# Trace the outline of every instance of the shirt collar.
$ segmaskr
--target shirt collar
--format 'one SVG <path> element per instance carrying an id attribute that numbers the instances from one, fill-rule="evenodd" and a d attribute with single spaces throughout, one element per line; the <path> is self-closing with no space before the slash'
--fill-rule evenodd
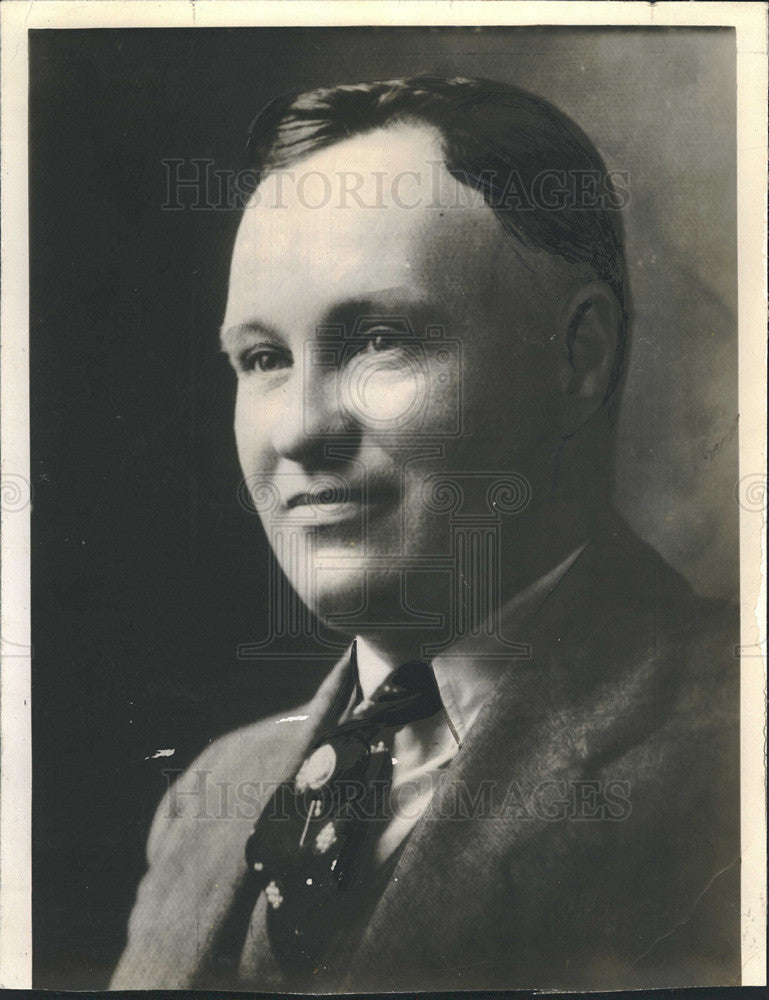
<path id="1" fill-rule="evenodd" d="M 432 661 L 433 670 L 446 713 L 459 740 L 463 741 L 483 706 L 506 669 L 510 666 L 512 657 L 500 657 L 495 637 L 486 635 L 487 629 L 481 629 L 482 635 L 478 637 L 464 636 Z M 510 599 L 500 610 L 498 634 L 509 640 L 522 622 L 542 604 L 586 547 L 583 543 L 560 563 Z"/>
<path id="2" fill-rule="evenodd" d="M 363 698 L 369 699 L 394 668 L 365 638 L 358 636 L 355 641 L 355 658 L 357 665 L 357 678 Z"/>

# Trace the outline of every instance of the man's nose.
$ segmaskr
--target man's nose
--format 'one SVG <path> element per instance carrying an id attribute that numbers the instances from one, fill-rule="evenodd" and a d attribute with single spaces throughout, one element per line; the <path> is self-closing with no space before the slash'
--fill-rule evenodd
<path id="1" fill-rule="evenodd" d="M 339 396 L 338 373 L 313 369 L 298 379 L 292 380 L 284 386 L 283 406 L 279 407 L 275 417 L 272 436 L 274 449 L 281 456 L 309 468 L 317 467 L 329 460 L 325 453 L 325 446 L 330 438 L 349 438 L 355 436 L 356 430 L 344 418 Z"/>

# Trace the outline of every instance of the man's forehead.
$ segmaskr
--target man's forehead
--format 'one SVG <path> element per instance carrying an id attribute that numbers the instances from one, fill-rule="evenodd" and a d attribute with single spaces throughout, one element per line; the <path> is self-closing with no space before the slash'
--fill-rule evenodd
<path id="1" fill-rule="evenodd" d="M 324 280 L 337 281 L 343 274 L 377 267 L 388 284 L 401 284 L 429 259 L 439 257 L 447 268 L 451 257 L 460 257 L 464 265 L 468 257 L 481 251 L 497 253 L 501 230 L 480 194 L 460 184 L 444 166 L 438 131 L 427 126 L 404 124 L 349 138 L 300 160 L 286 170 L 267 175 L 244 212 L 234 249 L 233 272 L 267 269 L 275 275 L 290 269 L 321 274 Z"/>
<path id="2" fill-rule="evenodd" d="M 410 182 L 407 201 L 411 201 L 418 185 L 424 192 L 429 184 L 446 183 L 451 180 L 445 169 L 441 135 L 434 126 L 413 122 L 405 122 L 377 128 L 352 136 L 310 153 L 284 169 L 271 172 L 263 180 L 253 200 L 264 205 L 284 204 L 289 208 L 306 208 L 314 205 L 329 209 L 357 205 L 361 202 L 378 210 L 385 208 L 401 208 Z"/>
<path id="3" fill-rule="evenodd" d="M 268 174 L 250 200 L 241 223 L 238 241 L 256 253 L 268 253 L 272 245 L 284 253 L 296 244 L 305 252 L 317 240 L 352 246 L 356 241 L 367 242 L 414 239 L 430 227 L 445 231 L 486 225 L 489 235 L 494 234 L 493 215 L 480 194 L 462 184 L 446 169 L 438 131 L 431 126 L 406 123 L 351 137 L 305 157 L 286 168 Z"/>
<path id="4" fill-rule="evenodd" d="M 509 239 L 480 192 L 460 183 L 445 167 L 437 130 L 419 124 L 401 124 L 347 139 L 303 158 L 283 172 L 267 176 L 244 213 L 237 236 L 231 270 L 226 320 L 236 325 L 251 313 L 280 320 L 278 327 L 307 313 L 315 314 L 328 299 L 355 299 L 362 290 L 397 286 L 411 289 L 416 296 L 469 310 L 472 302 L 486 310 L 521 293 L 531 295 L 534 270 L 544 274 L 542 253 L 510 248 Z"/>

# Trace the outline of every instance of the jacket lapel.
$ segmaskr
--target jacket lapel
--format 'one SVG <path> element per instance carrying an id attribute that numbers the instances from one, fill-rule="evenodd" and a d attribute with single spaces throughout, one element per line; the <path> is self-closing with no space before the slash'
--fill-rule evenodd
<path id="1" fill-rule="evenodd" d="M 131 924 L 129 943 L 113 979 L 112 988 L 134 988 L 143 984 L 176 989 L 236 983 L 238 962 L 254 904 L 244 862 L 244 848 L 256 817 L 266 805 L 274 787 L 294 773 L 307 749 L 331 717 L 338 713 L 345 690 L 349 654 L 345 654 L 328 675 L 311 702 L 303 710 L 307 717 L 282 724 L 281 740 L 274 739 L 275 718 L 228 736 L 205 751 L 181 781 L 188 782 L 174 792 L 179 811 L 169 824 L 139 892 Z M 255 791 L 246 810 L 240 798 L 222 810 L 216 786 L 234 789 L 249 784 Z M 272 959 L 268 948 L 250 948 L 252 958 L 259 954 L 255 975 L 268 975 Z M 195 784 L 204 775 L 209 795 L 202 814 Z M 172 808 L 166 801 L 158 812 L 165 818 Z M 164 970 L 161 982 L 158 969 Z"/>
<path id="2" fill-rule="evenodd" d="M 540 610 L 515 637 L 532 645 L 530 660 L 512 661 L 443 778 L 442 784 L 409 840 L 365 932 L 346 978 L 347 988 L 404 990 L 494 986 L 500 965 L 520 948 L 521 975 L 532 956 L 514 940 L 516 927 L 534 927 L 550 882 L 558 870 L 557 854 L 567 852 L 574 824 L 562 824 L 557 834 L 547 816 L 562 782 L 573 782 L 585 774 L 585 761 L 600 755 L 624 703 L 629 718 L 643 697 L 648 678 L 636 670 L 631 676 L 606 676 L 606 666 L 596 661 L 593 628 L 612 627 L 599 611 L 612 600 L 599 589 L 608 583 L 597 562 L 601 557 L 593 544 L 584 551 Z M 546 834 L 549 853 L 544 858 L 538 845 Z M 506 971 L 507 986 L 534 984 L 518 982 Z"/>

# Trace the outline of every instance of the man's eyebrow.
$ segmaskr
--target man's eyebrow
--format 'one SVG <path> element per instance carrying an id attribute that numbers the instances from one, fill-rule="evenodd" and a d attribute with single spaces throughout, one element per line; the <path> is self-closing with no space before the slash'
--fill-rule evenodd
<path id="1" fill-rule="evenodd" d="M 363 311 L 377 309 L 384 311 L 395 309 L 399 310 L 421 308 L 427 305 L 426 299 L 421 295 L 417 295 L 409 288 L 405 286 L 390 286 L 362 293 L 348 298 L 331 306 L 328 311 L 330 315 L 341 311 L 348 312 L 357 309 Z"/>
<path id="2" fill-rule="evenodd" d="M 273 339 L 280 339 L 280 335 L 274 327 L 256 320 L 249 321 L 225 328 L 221 327 L 219 337 L 221 349 L 227 353 L 234 354 L 250 344 L 255 336 L 264 336 Z"/>
<path id="3" fill-rule="evenodd" d="M 423 322 L 428 314 L 435 309 L 423 297 L 414 297 L 413 293 L 401 286 L 393 286 L 346 299 L 330 306 L 317 324 L 316 332 L 325 337 L 339 325 L 351 332 L 359 320 L 386 319 L 407 319 L 416 330 Z M 243 323 L 221 328 L 219 337 L 222 350 L 234 356 L 240 351 L 252 345 L 255 335 L 282 342 L 284 338 L 276 328 L 257 319 L 252 319 Z"/>
<path id="4" fill-rule="evenodd" d="M 324 326 L 342 325 L 350 332 L 360 320 L 387 319 L 397 319 L 408 322 L 416 328 L 422 324 L 428 314 L 433 311 L 429 302 L 423 298 L 416 298 L 411 294 L 404 294 L 401 288 L 389 288 L 359 296 L 337 303 L 328 310 L 324 318 Z"/>

